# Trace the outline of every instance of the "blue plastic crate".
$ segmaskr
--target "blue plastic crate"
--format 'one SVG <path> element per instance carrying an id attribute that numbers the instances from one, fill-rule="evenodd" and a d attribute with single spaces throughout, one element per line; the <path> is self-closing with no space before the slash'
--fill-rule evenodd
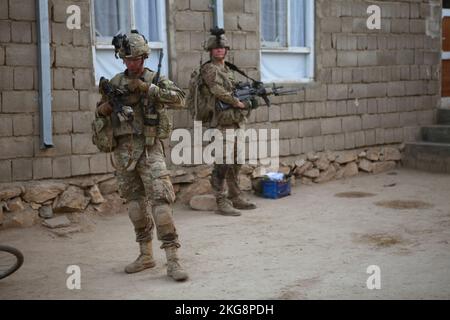
<path id="1" fill-rule="evenodd" d="M 292 180 L 288 179 L 284 181 L 278 181 L 264 180 L 261 182 L 262 188 L 262 195 L 264 198 L 277 199 L 287 196 L 291 194 L 291 181 Z"/>

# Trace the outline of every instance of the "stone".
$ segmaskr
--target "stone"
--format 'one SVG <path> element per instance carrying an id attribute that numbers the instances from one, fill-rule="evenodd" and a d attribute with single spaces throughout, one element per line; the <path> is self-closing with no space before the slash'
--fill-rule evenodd
<path id="1" fill-rule="evenodd" d="M 4 221 L 3 206 L 0 205 L 0 227 L 3 225 Z"/>
<path id="2" fill-rule="evenodd" d="M 312 166 L 314 166 L 312 162 L 306 161 L 304 165 L 300 167 L 297 168 L 294 173 L 297 176 L 305 175 L 303 174 L 314 167 Z"/>
<path id="3" fill-rule="evenodd" d="M 40 204 L 34 203 L 30 203 L 31 208 L 34 210 L 38 210 L 43 206 Z"/>
<path id="4" fill-rule="evenodd" d="M 24 192 L 24 188 L 22 187 L 9 187 L 0 189 L 0 201 L 7 200 L 18 197 Z"/>
<path id="5" fill-rule="evenodd" d="M 91 202 L 94 204 L 100 204 L 106 202 L 106 201 L 103 197 L 97 185 L 93 185 L 88 191 L 89 196 L 91 197 Z"/>
<path id="6" fill-rule="evenodd" d="M 203 166 L 194 171 L 198 178 L 205 178 L 211 175 L 213 169 L 212 166 Z"/>
<path id="7" fill-rule="evenodd" d="M 68 181 L 69 185 L 77 186 L 77 187 L 85 189 L 85 188 L 89 188 L 95 185 L 95 184 L 94 180 L 90 177 L 86 177 L 88 178 L 82 178 L 72 179 Z"/>
<path id="8" fill-rule="evenodd" d="M 335 179 L 338 180 L 342 179 L 344 176 L 345 170 L 344 168 L 340 168 L 339 170 L 338 168 L 335 176 Z"/>
<path id="9" fill-rule="evenodd" d="M 324 154 L 326 154 L 327 158 L 330 162 L 332 162 L 336 161 L 337 155 L 335 152 L 328 151 Z"/>
<path id="10" fill-rule="evenodd" d="M 313 162 L 319 159 L 319 156 L 312 152 L 310 152 L 307 154 L 307 158 L 308 160 Z"/>
<path id="11" fill-rule="evenodd" d="M 12 213 L 8 216 L 5 215 L 3 224 L 5 228 L 26 228 L 31 227 L 36 224 L 38 220 L 38 216 L 36 211 L 35 211 L 30 208 L 27 208 L 24 210 Z"/>
<path id="12" fill-rule="evenodd" d="M 402 156 L 399 150 L 395 148 L 390 147 L 386 147 L 383 149 L 384 161 L 398 161 L 402 159 Z"/>
<path id="13" fill-rule="evenodd" d="M 54 212 L 58 213 L 63 212 L 79 212 L 85 210 L 89 203 L 89 199 L 85 196 L 83 190 L 75 186 L 69 186 L 69 188 L 60 195 L 55 201 L 53 206 Z"/>
<path id="14" fill-rule="evenodd" d="M 307 185 L 311 185 L 314 184 L 312 179 L 306 177 L 302 177 L 301 180 L 301 184 Z"/>
<path id="15" fill-rule="evenodd" d="M 349 163 L 354 161 L 357 160 L 357 155 L 353 152 L 340 152 L 342 153 L 338 153 L 338 155 L 335 161 L 339 164 L 341 165 Z"/>
<path id="16" fill-rule="evenodd" d="M 318 178 L 320 175 L 320 171 L 317 169 L 311 169 L 307 171 L 303 174 L 306 177 L 314 179 L 314 178 Z"/>
<path id="17" fill-rule="evenodd" d="M 239 186 L 242 191 L 251 191 L 252 189 L 252 182 L 250 177 L 246 175 L 240 175 L 239 180 Z"/>
<path id="18" fill-rule="evenodd" d="M 71 221 L 66 217 L 68 216 L 62 215 L 64 216 L 59 216 L 54 218 L 48 219 L 42 222 L 42 225 L 51 229 L 62 228 L 67 227 L 71 225 Z"/>
<path id="19" fill-rule="evenodd" d="M 170 173 L 170 177 L 175 177 L 182 176 L 187 174 L 187 172 L 183 170 L 171 170 Z"/>
<path id="20" fill-rule="evenodd" d="M 190 184 L 194 182 L 195 180 L 195 178 L 193 174 L 186 174 L 178 176 L 174 177 L 171 177 L 172 184 Z"/>
<path id="21" fill-rule="evenodd" d="M 380 158 L 380 149 L 378 148 L 371 148 L 367 150 L 366 158 L 369 160 L 374 161 L 378 161 Z"/>
<path id="22" fill-rule="evenodd" d="M 208 195 L 200 195 L 192 197 L 189 203 L 190 207 L 194 210 L 203 211 L 213 211 L 217 210 L 217 205 L 215 196 L 210 194 L 206 194 Z"/>
<path id="23" fill-rule="evenodd" d="M 358 175 L 358 165 L 354 162 L 349 162 L 344 168 L 344 170 L 343 177 L 348 178 L 348 177 L 352 177 Z"/>
<path id="24" fill-rule="evenodd" d="M 181 186 L 178 184 L 174 185 L 173 184 L 173 188 L 176 195 L 181 189 Z"/>
<path id="25" fill-rule="evenodd" d="M 10 212 L 14 212 L 21 211 L 25 209 L 25 207 L 20 197 L 16 198 L 15 198 L 8 201 L 7 204 Z"/>
<path id="26" fill-rule="evenodd" d="M 366 159 L 362 159 L 359 163 L 359 169 L 361 169 L 361 170 L 369 173 L 372 172 L 373 168 L 373 163 L 370 161 Z"/>
<path id="27" fill-rule="evenodd" d="M 40 217 L 44 219 L 49 219 L 53 218 L 53 210 L 51 206 L 41 206 L 43 207 L 39 208 L 39 217 Z"/>
<path id="28" fill-rule="evenodd" d="M 70 227 L 64 227 L 52 230 L 50 231 L 54 234 L 59 237 L 67 237 L 71 234 L 76 233 L 78 233 L 82 231 L 82 228 L 79 226 L 72 226 Z"/>
<path id="29" fill-rule="evenodd" d="M 317 161 L 316 161 L 315 165 L 319 170 L 324 171 L 328 169 L 330 165 L 330 162 L 327 157 L 322 157 Z"/>
<path id="30" fill-rule="evenodd" d="M 365 151 L 363 151 L 357 156 L 360 158 L 366 158 L 367 154 Z"/>
<path id="31" fill-rule="evenodd" d="M 294 162 L 295 166 L 297 166 L 299 168 L 303 166 L 304 164 L 305 166 L 306 160 L 304 159 L 299 159 Z"/>
<path id="32" fill-rule="evenodd" d="M 200 195 L 209 194 L 213 193 L 213 192 L 209 179 L 199 179 L 194 183 L 185 187 L 184 187 L 180 190 L 179 197 L 180 202 L 184 204 L 188 204 L 191 198 L 196 195 Z"/>
<path id="33" fill-rule="evenodd" d="M 118 186 L 116 178 L 112 178 L 112 179 L 107 180 L 100 183 L 99 184 L 98 186 L 100 191 L 103 196 L 107 195 L 112 194 L 118 191 Z"/>
<path id="34" fill-rule="evenodd" d="M 323 183 L 328 182 L 334 179 L 335 176 L 337 171 L 336 170 L 334 166 L 328 166 L 328 167 L 325 171 L 321 172 L 320 176 L 314 180 L 314 182 L 319 183 Z"/>
<path id="35" fill-rule="evenodd" d="M 291 167 L 287 166 L 283 166 L 279 168 L 278 172 L 280 172 L 286 175 L 288 175 L 290 173 L 291 169 Z"/>
<path id="36" fill-rule="evenodd" d="M 377 174 L 395 169 L 396 167 L 396 162 L 394 161 L 384 161 L 382 162 L 378 162 L 373 164 L 373 168 L 372 172 L 375 174 Z"/>
<path id="37" fill-rule="evenodd" d="M 254 179 L 262 177 L 267 173 L 267 168 L 265 167 L 257 167 L 257 168 L 253 170 L 252 177 Z"/>
<path id="38" fill-rule="evenodd" d="M 31 183 L 26 186 L 25 191 L 23 198 L 26 202 L 33 202 L 42 204 L 49 200 L 55 199 L 59 195 L 66 190 L 66 186 L 64 183 L 52 182 L 39 182 L 37 183 Z"/>
<path id="39" fill-rule="evenodd" d="M 254 167 L 250 165 L 246 164 L 243 164 L 241 168 L 240 173 L 244 175 L 248 175 L 252 174 L 253 170 L 254 172 Z"/>

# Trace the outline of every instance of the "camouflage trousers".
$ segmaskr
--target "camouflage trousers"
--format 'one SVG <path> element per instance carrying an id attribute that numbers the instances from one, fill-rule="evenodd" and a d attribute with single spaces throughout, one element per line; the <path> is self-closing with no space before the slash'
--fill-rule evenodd
<path id="1" fill-rule="evenodd" d="M 118 170 L 116 174 L 118 182 L 120 196 L 128 202 L 128 210 L 129 216 L 134 226 L 137 242 L 144 242 L 152 240 L 153 236 L 153 230 L 156 224 L 157 237 L 162 243 L 161 248 L 174 247 L 179 247 L 178 237 L 174 223 L 172 205 L 175 200 L 175 194 L 166 165 L 162 142 L 158 139 L 152 147 L 145 148 L 145 141 L 143 136 L 134 136 L 132 140 L 129 136 L 123 136 L 118 139 L 118 145 L 114 152 L 114 156 L 117 168 L 125 168 L 129 162 L 130 156 L 130 152 L 133 161 L 130 167 L 126 170 Z"/>
<path id="2" fill-rule="evenodd" d="M 231 140 L 227 141 L 226 134 L 226 128 L 223 127 L 218 129 L 221 131 L 224 138 L 224 148 L 223 159 L 222 163 L 214 163 L 214 165 L 211 177 L 211 184 L 214 194 L 216 198 L 225 197 L 227 196 L 225 185 L 225 181 L 228 188 L 228 198 L 234 198 L 238 197 L 241 193 L 239 185 L 239 176 L 242 165 L 237 163 L 237 138 L 235 137 Z M 230 146 L 234 149 L 233 154 L 233 163 L 227 163 L 226 154 L 229 153 L 227 150 Z M 230 129 L 237 129 L 237 126 L 229 128 Z M 244 129 L 243 125 L 241 125 L 241 129 Z"/>

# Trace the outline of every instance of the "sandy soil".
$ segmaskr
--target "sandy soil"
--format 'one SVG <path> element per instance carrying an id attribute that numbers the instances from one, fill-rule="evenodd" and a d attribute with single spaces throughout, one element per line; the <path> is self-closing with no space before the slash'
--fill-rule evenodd
<path id="1" fill-rule="evenodd" d="M 104 216 L 92 215 L 88 219 L 94 226 L 91 231 L 77 233 L 65 238 L 57 237 L 40 225 L 26 230 L 13 229 L 0 232 L 0 243 L 15 246 L 25 254 L 25 265 L 11 277 L 0 281 L 0 299 L 430 299 L 450 299 L 450 176 L 426 173 L 401 169 L 394 173 L 360 177 L 313 186 L 295 186 L 292 196 L 279 200 L 254 199 L 259 206 L 258 210 L 248 211 L 241 217 L 222 217 L 209 212 L 195 212 L 178 206 L 175 211 L 176 220 L 182 246 L 180 253 L 184 264 L 190 274 L 190 281 L 176 284 L 165 276 L 164 255 L 158 243 L 154 242 L 157 267 L 134 275 L 125 275 L 123 267 L 137 256 L 137 249 L 131 224 L 125 212 L 112 212 Z M 66 286 L 66 267 L 77 264 L 81 269 L 81 290 L 69 290 Z M 366 288 L 367 268 L 372 264 L 381 268 L 381 290 L 370 290 Z M 374 194 L 368 197 L 334 196 L 346 192 L 361 192 Z M 415 201 L 419 208 L 411 208 L 402 201 Z"/>

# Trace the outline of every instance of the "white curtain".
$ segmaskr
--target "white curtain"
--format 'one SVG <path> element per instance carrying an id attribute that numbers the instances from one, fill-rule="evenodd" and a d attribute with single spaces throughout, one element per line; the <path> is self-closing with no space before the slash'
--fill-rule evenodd
<path id="1" fill-rule="evenodd" d="M 128 31 L 130 25 L 129 16 L 129 4 L 128 0 L 95 0 L 94 2 L 96 37 L 112 37 L 118 33 L 125 33 Z"/>
<path id="2" fill-rule="evenodd" d="M 158 42 L 162 41 L 159 28 L 158 1 L 140 0 L 135 0 L 135 15 L 136 27 L 149 41 L 154 42 Z"/>
<path id="3" fill-rule="evenodd" d="M 297 47 L 305 47 L 305 0 L 290 0 L 290 46 Z"/>
<path id="4" fill-rule="evenodd" d="M 268 42 L 272 44 L 270 45 L 283 47 L 287 46 L 287 27 L 286 23 L 287 19 L 287 0 L 261 0 L 261 11 L 262 9 L 261 18 L 261 29 L 262 38 L 263 42 Z"/>

